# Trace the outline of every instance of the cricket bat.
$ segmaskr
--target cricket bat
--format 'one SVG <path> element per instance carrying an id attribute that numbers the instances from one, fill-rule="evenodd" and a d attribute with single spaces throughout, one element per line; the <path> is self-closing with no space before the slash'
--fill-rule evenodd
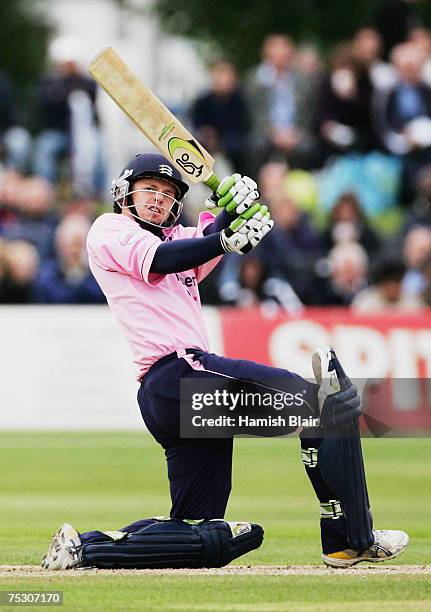
<path id="1" fill-rule="evenodd" d="M 193 184 L 202 182 L 215 192 L 220 182 L 213 169 L 215 163 L 213 158 L 149 88 L 136 77 L 117 53 L 111 48 L 107 48 L 96 57 L 89 66 L 89 72 L 99 84 L 147 137 L 156 148 Z"/>

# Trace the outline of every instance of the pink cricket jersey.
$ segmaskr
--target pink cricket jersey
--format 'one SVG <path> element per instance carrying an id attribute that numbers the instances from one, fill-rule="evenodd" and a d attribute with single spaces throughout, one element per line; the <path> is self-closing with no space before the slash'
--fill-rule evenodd
<path id="1" fill-rule="evenodd" d="M 169 353 L 191 347 L 209 351 L 209 342 L 201 307 L 198 284 L 218 263 L 220 256 L 197 268 L 183 272 L 160 275 L 149 272 L 156 249 L 163 242 L 150 232 L 143 229 L 132 219 L 124 214 L 106 213 L 97 218 L 90 230 L 87 241 L 90 268 L 107 299 L 110 308 L 122 328 L 133 353 L 134 361 L 138 367 L 137 380 L 141 379 L 153 363 Z M 163 230 L 168 239 L 202 237 L 204 228 L 213 222 L 214 214 L 204 211 L 200 214 L 197 227 L 184 227 L 180 225 Z"/>

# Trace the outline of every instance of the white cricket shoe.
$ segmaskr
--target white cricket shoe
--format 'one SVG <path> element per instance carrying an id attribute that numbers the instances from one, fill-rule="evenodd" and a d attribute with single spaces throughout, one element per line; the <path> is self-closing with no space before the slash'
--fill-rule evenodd
<path id="1" fill-rule="evenodd" d="M 326 565 L 337 568 L 343 568 L 352 566 L 360 562 L 380 562 L 394 559 L 406 549 L 409 541 L 409 537 L 405 532 L 397 530 L 373 530 L 375 541 L 366 551 L 359 552 L 348 549 L 334 553 L 322 555 L 323 561 Z"/>
<path id="2" fill-rule="evenodd" d="M 330 346 L 325 345 L 315 350 L 312 355 L 312 368 L 316 382 L 320 387 L 318 393 L 318 399 L 320 411 L 321 411 L 324 403 L 328 396 L 340 391 L 340 386 L 334 362 L 335 354 Z"/>
<path id="3" fill-rule="evenodd" d="M 71 569 L 75 567 L 79 564 L 79 550 L 81 546 L 81 541 L 78 532 L 70 524 L 65 523 L 53 536 L 47 552 L 42 561 L 42 568 L 49 570 L 60 570 Z"/>

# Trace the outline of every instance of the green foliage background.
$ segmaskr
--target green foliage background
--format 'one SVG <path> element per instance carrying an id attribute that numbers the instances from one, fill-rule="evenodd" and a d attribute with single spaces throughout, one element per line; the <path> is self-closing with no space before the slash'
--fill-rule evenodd
<path id="1" fill-rule="evenodd" d="M 270 32 L 287 32 L 297 40 L 315 43 L 325 50 L 331 47 L 336 42 L 350 37 L 358 27 L 372 23 L 378 0 L 358 0 L 348 3 L 342 0 L 251 0 L 154 0 L 153 10 L 160 19 L 162 27 L 168 32 L 185 36 L 203 43 L 202 49 L 208 55 L 221 53 L 235 61 L 242 70 L 258 62 L 262 39 Z M 0 39 L 0 66 L 14 81 L 20 90 L 27 88 L 43 70 L 48 41 L 53 28 L 38 9 L 39 3 L 29 0 L 0 0 L 0 19 L 2 35 Z M 110 0 L 128 12 L 129 18 L 133 20 L 133 14 L 147 11 L 148 5 L 141 0 Z M 420 0 L 414 4 L 414 10 L 420 22 L 427 26 L 431 26 L 431 1 Z"/>
<path id="2" fill-rule="evenodd" d="M 360 27 L 372 23 L 378 2 L 374 0 L 356 0 L 349 2 L 342 0 L 261 0 L 192 0 L 157 0 L 154 7 L 165 29 L 170 32 L 184 35 L 208 44 L 235 62 L 240 69 L 245 69 L 257 63 L 262 40 L 269 32 L 279 32 L 290 33 L 296 40 L 317 43 L 324 51 L 338 41 L 347 39 Z M 426 24 L 431 24 L 431 4 L 426 0 L 420 0 L 414 8 L 419 20 Z"/>
<path id="3" fill-rule="evenodd" d="M 46 21 L 46 17 L 41 15 L 35 7 L 35 3 L 29 0 L 0 0 L 0 22 L 1 26 L 0 47 L 0 69 L 4 71 L 16 85 L 20 92 L 25 92 L 33 81 L 42 71 L 44 66 L 47 46 L 51 28 Z"/>
<path id="4" fill-rule="evenodd" d="M 358 27 L 372 23 L 378 0 L 358 0 L 348 3 L 343 0 L 236 0 L 154 0 L 153 10 L 159 18 L 162 26 L 167 32 L 186 36 L 202 43 L 201 49 L 207 56 L 222 54 L 231 59 L 243 70 L 258 62 L 262 39 L 270 32 L 287 32 L 297 40 L 315 43 L 325 51 L 335 43 L 351 36 Z M 54 29 L 37 7 L 44 4 L 29 0 L 0 0 L 0 19 L 2 35 L 0 39 L 0 66 L 13 80 L 21 91 L 26 89 L 40 74 L 44 67 L 48 40 Z M 148 4 L 142 0 L 110 0 L 128 13 L 128 18 L 133 19 L 133 13 L 147 12 Z M 431 1 L 420 0 L 413 5 L 418 20 L 427 26 L 431 26 Z"/>

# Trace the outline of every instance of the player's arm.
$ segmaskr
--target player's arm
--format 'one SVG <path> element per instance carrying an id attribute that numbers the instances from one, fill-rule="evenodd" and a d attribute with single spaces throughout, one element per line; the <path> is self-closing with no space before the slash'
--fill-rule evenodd
<path id="1" fill-rule="evenodd" d="M 185 271 L 195 268 L 225 253 L 221 242 L 219 232 L 209 236 L 205 236 L 200 238 L 188 238 L 175 240 L 161 243 L 155 252 L 150 269 L 150 273 L 162 274 L 166 274 Z"/>
<path id="2" fill-rule="evenodd" d="M 216 233 L 221 231 L 229 226 L 232 221 L 232 217 L 224 208 L 217 216 L 213 222 L 204 228 L 203 232 L 204 236 L 208 236 Z"/>
<path id="3" fill-rule="evenodd" d="M 255 203 L 255 206 L 233 221 L 227 228 L 215 233 L 199 238 L 182 239 L 161 243 L 154 254 L 150 269 L 150 273 L 164 274 L 180 272 L 198 267 L 225 253 L 234 253 L 243 254 L 254 248 L 270 230 L 273 226 L 267 207 Z"/>

